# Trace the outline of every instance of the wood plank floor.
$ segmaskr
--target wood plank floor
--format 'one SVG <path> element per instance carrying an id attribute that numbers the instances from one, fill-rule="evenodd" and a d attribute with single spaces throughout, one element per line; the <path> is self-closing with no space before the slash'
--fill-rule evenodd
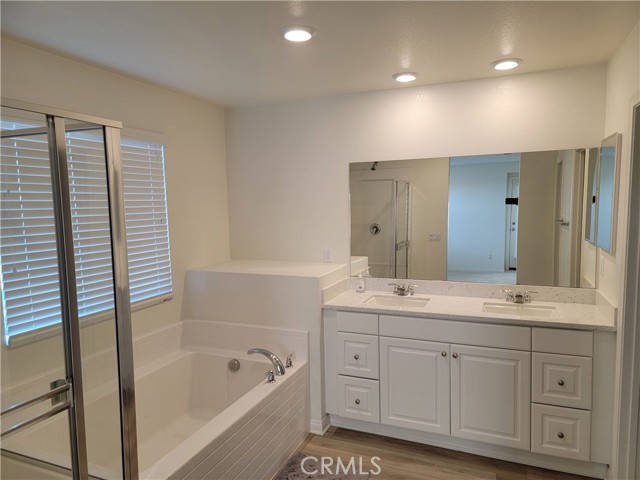
<path id="1" fill-rule="evenodd" d="M 332 457 L 336 463 L 339 456 L 346 465 L 353 455 L 358 463 L 358 457 L 363 456 L 363 470 L 367 471 L 375 466 L 371 464 L 371 457 L 376 456 L 380 458 L 378 463 L 381 468 L 380 474 L 370 476 L 371 480 L 556 480 L 585 480 L 589 478 L 479 456 L 401 440 L 339 428 L 331 427 L 324 436 L 310 434 L 300 448 L 304 454 L 318 458 L 323 457 Z"/>

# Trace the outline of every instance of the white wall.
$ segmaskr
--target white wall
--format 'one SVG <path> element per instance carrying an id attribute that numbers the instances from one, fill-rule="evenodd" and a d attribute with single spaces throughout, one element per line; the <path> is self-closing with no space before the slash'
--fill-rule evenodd
<path id="1" fill-rule="evenodd" d="M 607 65 L 606 104 L 605 124 L 602 139 L 617 132 L 622 134 L 620 185 L 616 253 L 615 257 L 599 250 L 604 267 L 600 269 L 599 289 L 610 301 L 617 305 L 622 305 L 622 286 L 624 272 L 627 229 L 629 186 L 631 158 L 631 110 L 633 101 L 638 102 L 637 97 L 640 91 L 640 24 L 637 24 L 621 47 Z"/>
<path id="2" fill-rule="evenodd" d="M 628 231 L 627 219 L 632 215 L 638 215 L 638 212 L 629 212 L 630 171 L 631 167 L 632 106 L 640 101 L 640 23 L 638 23 L 607 65 L 606 108 L 605 126 L 603 138 L 617 132 L 622 134 L 619 205 L 616 252 L 614 257 L 598 249 L 598 257 L 600 265 L 598 288 L 611 302 L 620 307 L 623 305 L 625 267 L 626 263 L 626 246 Z M 621 421 L 628 425 L 628 411 L 621 416 L 619 400 L 621 393 L 624 399 L 629 397 L 628 388 L 638 388 L 632 383 L 630 378 L 621 378 L 623 346 L 633 344 L 634 339 L 625 338 L 623 334 L 618 334 L 616 349 L 616 407 L 614 413 L 614 431 L 613 458 L 616 459 L 620 447 L 626 447 L 618 444 L 618 435 Z M 625 321 L 637 321 L 637 319 L 625 318 L 624 311 L 619 311 L 618 332 L 633 331 L 625 328 Z M 612 466 L 611 477 L 616 478 L 618 474 L 616 461 Z M 629 430 L 626 424 L 622 430 Z"/>
<path id="3" fill-rule="evenodd" d="M 451 159 L 449 190 L 448 270 L 454 272 L 505 272 L 506 226 L 506 211 L 505 200 L 507 193 L 507 178 L 509 173 L 519 174 L 519 154 L 507 156 L 512 160 L 508 162 L 502 161 L 504 156 L 492 156 L 455 158 Z M 490 163 L 493 158 L 497 163 Z"/>
<path id="4" fill-rule="evenodd" d="M 8 39 L 2 38 L 1 72 L 2 96 L 9 98 L 122 121 L 126 127 L 161 133 L 167 139 L 166 169 L 172 261 L 175 297 L 169 302 L 136 312 L 133 316 L 133 331 L 135 336 L 177 322 L 181 317 L 184 278 L 186 269 L 228 259 L 229 252 L 224 110 L 219 106 L 65 58 Z M 60 358 L 59 338 L 11 349 L 10 354 L 2 347 L 2 375 L 21 375 L 18 369 L 32 367 L 23 374 L 41 371 L 43 366 L 51 365 L 51 358 Z M 87 348 L 98 349 L 114 341 L 109 329 L 104 323 L 84 331 L 83 336 Z M 49 357 L 43 352 L 49 352 L 55 357 Z"/>
<path id="5" fill-rule="evenodd" d="M 349 236 L 348 163 L 356 162 L 566 149 L 598 145 L 602 137 L 606 72 L 604 65 L 465 82 L 319 99 L 280 105 L 229 110 L 227 121 L 227 139 L 231 249 L 232 258 L 247 258 L 306 261 L 321 261 L 323 248 L 333 248 L 334 261 L 347 263 L 349 259 Z"/>

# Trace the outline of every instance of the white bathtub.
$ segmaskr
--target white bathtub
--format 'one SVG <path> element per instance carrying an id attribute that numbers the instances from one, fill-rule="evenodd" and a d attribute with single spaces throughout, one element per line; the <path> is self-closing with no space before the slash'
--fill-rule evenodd
<path id="1" fill-rule="evenodd" d="M 136 392 L 139 470 L 141 479 L 190 478 L 230 479 L 271 478 L 308 433 L 308 376 L 306 362 L 300 362 L 271 384 L 265 382 L 265 373 L 272 365 L 263 358 L 249 357 L 244 353 L 185 349 L 176 351 L 136 371 Z M 113 445 L 119 426 L 114 420 L 115 391 L 91 392 L 86 407 L 90 473 L 103 478 L 119 478 L 119 444 Z M 3 448 L 57 464 L 68 464 L 69 453 L 67 441 L 60 441 L 68 437 L 66 415 L 61 415 L 36 427 L 14 435 L 3 441 Z M 233 357 L 241 361 L 241 369 L 235 373 L 229 371 L 227 364 Z"/>

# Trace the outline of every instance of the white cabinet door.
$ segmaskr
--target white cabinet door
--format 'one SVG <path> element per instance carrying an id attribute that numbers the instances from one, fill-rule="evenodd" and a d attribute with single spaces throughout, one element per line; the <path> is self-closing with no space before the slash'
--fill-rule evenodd
<path id="1" fill-rule="evenodd" d="M 450 382 L 449 359 L 449 344 L 414 340 L 380 337 L 380 359 L 381 423 L 424 431 L 449 435 L 450 431 L 450 405 L 449 388 Z"/>
<path id="2" fill-rule="evenodd" d="M 456 345 L 451 345 L 451 436 L 480 441 L 525 450 L 530 449 L 530 384 L 531 352 Z"/>

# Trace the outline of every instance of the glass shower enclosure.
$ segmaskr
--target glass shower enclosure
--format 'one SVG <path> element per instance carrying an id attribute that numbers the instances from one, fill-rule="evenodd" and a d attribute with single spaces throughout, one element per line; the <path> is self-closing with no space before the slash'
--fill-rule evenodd
<path id="1" fill-rule="evenodd" d="M 4 478 L 115 478 L 134 479 L 138 478 L 132 343 L 130 325 L 129 293 L 120 158 L 120 123 L 2 98 L 1 125 L 1 223 L 2 351 L 1 465 Z"/>
<path id="2" fill-rule="evenodd" d="M 350 187 L 351 215 L 351 256 L 367 256 L 370 276 L 378 278 L 388 278 L 405 279 L 410 278 L 410 242 L 409 238 L 410 224 L 410 182 L 391 179 L 377 180 L 352 180 Z"/>

